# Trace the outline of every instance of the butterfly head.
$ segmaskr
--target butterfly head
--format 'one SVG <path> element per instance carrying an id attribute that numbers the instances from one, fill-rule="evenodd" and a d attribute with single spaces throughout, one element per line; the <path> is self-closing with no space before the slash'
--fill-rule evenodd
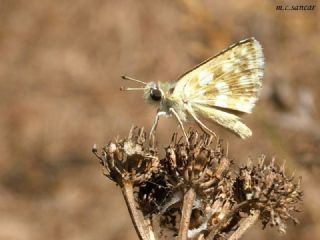
<path id="1" fill-rule="evenodd" d="M 151 82 L 147 84 L 146 83 L 146 87 L 144 93 L 144 98 L 147 102 L 152 103 L 156 103 L 161 102 L 164 96 L 164 92 L 163 91 L 160 87 L 159 84 L 153 83 L 155 82 Z"/>
<path id="2" fill-rule="evenodd" d="M 162 101 L 164 99 L 165 95 L 165 94 L 170 87 L 170 85 L 165 83 L 158 83 L 152 82 L 146 83 L 139 80 L 135 79 L 125 76 L 121 77 L 125 80 L 129 80 L 134 81 L 140 83 L 144 85 L 143 87 L 135 88 L 128 88 L 122 87 L 121 90 L 126 91 L 131 91 L 140 90 L 144 91 L 144 98 L 147 102 L 152 103 L 158 103 Z"/>

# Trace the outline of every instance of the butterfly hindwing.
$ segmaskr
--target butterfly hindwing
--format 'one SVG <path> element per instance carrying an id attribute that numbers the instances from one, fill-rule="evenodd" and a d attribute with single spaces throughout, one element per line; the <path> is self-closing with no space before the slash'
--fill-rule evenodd
<path id="1" fill-rule="evenodd" d="M 245 138 L 250 137 L 252 134 L 251 130 L 244 124 L 241 122 L 239 117 L 235 115 L 215 108 L 202 105 L 198 104 L 194 104 L 192 110 L 195 113 L 206 119 L 215 121 L 215 122 L 228 129 L 232 131 L 237 135 L 244 139 Z"/>

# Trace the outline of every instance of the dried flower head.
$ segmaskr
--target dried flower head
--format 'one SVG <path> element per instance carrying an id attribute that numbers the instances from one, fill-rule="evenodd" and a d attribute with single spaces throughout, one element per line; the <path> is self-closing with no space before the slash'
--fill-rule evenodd
<path id="1" fill-rule="evenodd" d="M 300 189 L 300 179 L 295 183 L 293 174 L 291 177 L 286 176 L 285 171 L 285 165 L 277 166 L 274 158 L 269 164 L 265 164 L 265 156 L 261 156 L 257 166 L 254 166 L 251 159 L 249 159 L 247 165 L 239 169 L 239 176 L 236 184 L 238 193 L 243 193 L 242 197 L 251 202 L 250 207 L 260 211 L 260 218 L 264 227 L 269 223 L 272 226 L 277 226 L 280 232 L 285 233 L 286 229 L 286 221 L 290 219 L 295 223 L 298 223 L 298 220 L 292 216 L 292 213 L 298 211 L 297 207 L 297 203 L 302 200 L 302 193 Z"/>
<path id="2" fill-rule="evenodd" d="M 174 239 L 177 235 L 179 239 L 239 239 L 247 229 L 260 219 L 264 227 L 268 225 L 277 226 L 281 232 L 285 232 L 286 222 L 291 218 L 296 224 L 297 220 L 291 214 L 297 211 L 297 203 L 302 200 L 302 193 L 300 189 L 300 181 L 295 182 L 294 177 L 286 177 L 284 169 L 284 165 L 280 167 L 276 165 L 274 159 L 269 164 L 265 164 L 265 156 L 260 158 L 256 166 L 250 158 L 246 165 L 235 170 L 231 169 L 232 163 L 226 154 L 221 140 L 213 141 L 212 137 L 205 134 L 201 135 L 192 130 L 188 132 L 188 142 L 179 140 L 177 134 L 173 134 L 171 142 L 165 149 L 165 157 L 160 158 L 154 146 L 146 146 L 145 139 L 146 134 L 143 129 L 131 128 L 128 138 L 107 144 L 103 149 L 101 155 L 97 154 L 97 148 L 93 151 L 98 157 L 105 171 L 106 176 L 121 186 L 131 217 L 140 239 Z"/>
<path id="3" fill-rule="evenodd" d="M 151 176 L 159 170 L 159 159 L 156 150 L 152 147 L 147 147 L 145 143 L 146 139 L 146 134 L 143 128 L 139 129 L 132 127 L 127 138 L 121 140 L 117 139 L 115 142 L 111 142 L 103 147 L 101 155 L 97 153 L 96 147 L 93 148 L 93 151 L 100 160 L 101 165 L 103 166 L 104 174 L 113 181 L 122 186 L 124 181 L 131 181 L 134 185 L 146 182 Z"/>

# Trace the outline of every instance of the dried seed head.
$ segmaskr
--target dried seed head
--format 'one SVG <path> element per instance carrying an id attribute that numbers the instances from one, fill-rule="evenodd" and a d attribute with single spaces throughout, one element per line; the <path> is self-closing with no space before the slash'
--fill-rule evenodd
<path id="1" fill-rule="evenodd" d="M 237 193 L 242 192 L 247 200 L 251 200 L 251 207 L 260 211 L 260 218 L 264 227 L 268 224 L 271 226 L 277 226 L 280 232 L 285 233 L 286 229 L 286 225 L 285 222 L 290 219 L 295 223 L 297 223 L 297 219 L 292 216 L 292 213 L 297 211 L 297 203 L 302 200 L 302 192 L 300 188 L 300 180 L 296 183 L 292 177 L 287 177 L 284 172 L 284 166 L 277 166 L 274 159 L 268 164 L 264 164 L 265 156 L 262 156 L 259 160 L 259 164 L 253 167 L 250 159 L 247 165 L 239 169 L 239 176 L 237 179 Z"/>
<path id="2" fill-rule="evenodd" d="M 196 198 L 191 206 L 192 208 L 190 224 L 189 237 L 203 236 L 214 217 L 222 218 L 231 203 L 226 199 L 232 196 L 232 184 L 230 168 L 231 162 L 224 154 L 224 150 L 222 147 L 222 141 L 213 144 L 212 137 L 205 134 L 200 135 L 195 131 L 188 131 L 189 143 L 177 141 L 177 134 L 173 135 L 171 144 L 166 149 L 166 158 L 160 162 L 165 166 L 161 170 L 165 173 L 167 185 L 171 185 L 171 193 L 166 204 L 159 208 L 161 213 L 160 220 L 163 229 L 170 229 L 174 235 L 178 233 L 181 217 L 181 211 L 183 203 L 183 195 L 188 189 L 192 188 L 196 193 Z M 216 209 L 211 209 L 213 205 Z"/>
<path id="3" fill-rule="evenodd" d="M 152 174 L 153 174 L 159 171 L 159 160 L 156 152 L 153 148 L 145 147 L 145 136 L 146 134 L 143 128 L 138 129 L 134 127 L 130 131 L 128 138 L 122 139 L 115 142 L 111 142 L 105 146 L 102 150 L 101 156 L 97 154 L 97 148 L 94 152 L 98 157 L 101 161 L 99 162 L 102 164 L 106 176 L 121 186 L 122 186 L 124 181 L 131 181 L 135 185 L 146 181 L 151 178 Z"/>
<path id="4" fill-rule="evenodd" d="M 229 171 L 230 164 L 230 160 L 225 157 L 220 141 L 213 146 L 212 137 L 205 134 L 200 136 L 196 131 L 189 131 L 188 135 L 190 144 L 177 142 L 174 136 L 170 145 L 166 149 L 166 162 L 169 173 L 175 177 L 175 181 L 179 182 L 181 187 L 185 188 L 192 187 L 198 191 L 198 194 L 208 192 L 207 190 L 213 187 L 218 181 L 221 178 Z"/>
<path id="5" fill-rule="evenodd" d="M 277 226 L 281 232 L 285 232 L 287 219 L 291 219 L 296 223 L 297 219 L 292 216 L 293 212 L 297 211 L 297 204 L 302 198 L 302 193 L 300 189 L 300 181 L 295 182 L 293 177 L 286 177 L 284 164 L 280 167 L 276 165 L 274 158 L 269 164 L 265 164 L 265 159 L 263 155 L 256 165 L 250 158 L 245 166 L 239 168 L 238 173 L 229 169 L 233 162 L 225 155 L 221 140 L 213 144 L 212 138 L 206 135 L 200 135 L 195 131 L 188 131 L 189 143 L 178 141 L 177 134 L 173 134 L 171 143 L 165 150 L 165 156 L 161 161 L 154 145 L 146 147 L 145 140 L 146 135 L 143 129 L 132 128 L 127 138 L 107 144 L 103 149 L 100 156 L 97 152 L 97 147 L 93 147 L 93 152 L 100 160 L 106 176 L 121 186 L 130 181 L 134 188 L 134 198 L 139 210 L 149 222 L 153 224 L 153 231 L 162 239 L 166 237 L 173 238 L 181 231 L 183 220 L 185 216 L 183 209 L 188 208 L 191 216 L 188 230 L 188 238 L 201 239 L 226 239 L 232 235 L 231 239 L 236 239 L 259 218 L 264 226 Z M 187 199 L 188 193 L 193 192 L 196 196 Z"/>

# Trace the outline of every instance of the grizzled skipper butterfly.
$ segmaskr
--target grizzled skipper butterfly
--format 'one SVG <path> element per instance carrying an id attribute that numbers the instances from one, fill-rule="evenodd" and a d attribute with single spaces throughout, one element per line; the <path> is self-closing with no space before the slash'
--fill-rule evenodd
<path id="1" fill-rule="evenodd" d="M 151 82 L 147 83 L 125 76 L 122 77 L 123 79 L 138 82 L 144 85 L 144 87 L 138 88 L 121 88 L 121 90 L 143 90 L 145 100 L 150 103 L 159 103 L 159 108 L 150 133 L 150 137 L 155 132 L 160 116 L 165 115 L 174 116 L 179 123 L 186 138 L 186 133 L 182 122 L 193 121 L 198 124 L 201 129 L 215 135 L 213 131 L 206 126 L 202 121 L 202 119 L 215 122 L 231 131 L 242 138 L 250 137 L 252 134 L 251 130 L 244 124 L 240 120 L 239 114 L 244 113 L 251 113 L 253 107 L 258 99 L 259 93 L 262 86 L 262 82 L 264 63 L 262 48 L 259 42 L 253 38 L 250 38 L 236 43 L 220 53 L 199 64 L 189 71 L 182 75 L 176 83 L 158 82 L 159 83 Z"/>

